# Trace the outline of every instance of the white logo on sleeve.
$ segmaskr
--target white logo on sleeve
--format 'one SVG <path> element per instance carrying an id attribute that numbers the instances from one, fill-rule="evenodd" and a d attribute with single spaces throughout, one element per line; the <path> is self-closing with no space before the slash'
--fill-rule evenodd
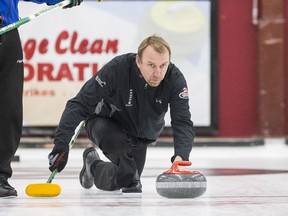
<path id="1" fill-rule="evenodd" d="M 103 81 L 99 78 L 101 77 L 96 76 L 95 80 L 96 80 L 101 87 L 105 87 L 103 86 L 106 85 L 106 82 Z"/>

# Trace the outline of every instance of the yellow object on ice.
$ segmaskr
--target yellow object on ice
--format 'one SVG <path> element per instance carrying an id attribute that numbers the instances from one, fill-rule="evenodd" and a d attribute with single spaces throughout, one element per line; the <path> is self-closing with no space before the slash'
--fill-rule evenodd
<path id="1" fill-rule="evenodd" d="M 26 193 L 28 196 L 35 197 L 53 197 L 58 196 L 61 192 L 61 188 L 58 184 L 46 183 L 41 183 L 37 184 L 31 184 L 26 187 Z"/>

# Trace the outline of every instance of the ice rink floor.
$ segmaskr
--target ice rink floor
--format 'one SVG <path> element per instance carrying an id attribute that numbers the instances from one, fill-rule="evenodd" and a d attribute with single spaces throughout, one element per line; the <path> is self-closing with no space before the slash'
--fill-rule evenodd
<path id="1" fill-rule="evenodd" d="M 14 175 L 8 182 L 18 190 L 18 198 L 0 199 L 0 216 L 21 216 L 25 215 L 34 216 L 64 216 L 69 215 L 94 216 L 139 216 L 143 215 L 152 216 L 169 215 L 186 216 L 221 216 L 225 215 L 242 216 L 283 216 L 288 215 L 288 147 L 282 139 L 266 140 L 265 145 L 249 147 L 194 147 L 190 159 L 194 165 L 186 169 L 201 171 L 207 178 L 207 190 L 205 194 L 197 198 L 191 199 L 170 199 L 159 196 L 156 191 L 155 178 L 170 167 L 170 157 L 173 153 L 173 149 L 166 147 L 149 147 L 147 157 L 146 165 L 142 176 L 143 192 L 141 196 L 123 195 L 119 192 L 103 192 L 94 187 L 89 190 L 83 189 L 79 183 L 78 176 L 82 166 L 82 158 L 83 148 L 75 148 L 71 150 L 68 164 L 65 170 L 56 176 L 53 182 L 61 185 L 62 191 L 58 197 L 42 198 L 28 197 L 25 193 L 25 189 L 28 184 L 45 183 L 50 175 L 47 156 L 51 149 L 19 148 L 16 154 L 20 157 L 20 162 L 13 162 Z"/>

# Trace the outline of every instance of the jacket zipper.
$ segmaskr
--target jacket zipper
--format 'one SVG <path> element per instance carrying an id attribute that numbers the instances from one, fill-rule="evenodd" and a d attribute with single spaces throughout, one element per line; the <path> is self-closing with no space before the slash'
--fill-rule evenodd
<path id="1" fill-rule="evenodd" d="M 140 108 L 139 112 L 140 110 L 140 115 L 139 126 L 138 137 L 140 137 L 141 138 L 143 134 L 143 124 L 142 126 L 143 118 L 143 101 L 146 100 L 147 97 L 146 97 L 148 84 L 146 83 L 144 87 L 144 91 L 143 100 L 142 98 L 141 103 L 139 108 Z"/>

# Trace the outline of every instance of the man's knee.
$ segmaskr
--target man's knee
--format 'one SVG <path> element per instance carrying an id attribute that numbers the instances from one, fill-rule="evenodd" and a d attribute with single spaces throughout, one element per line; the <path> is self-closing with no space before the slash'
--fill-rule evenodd
<path id="1" fill-rule="evenodd" d="M 127 144 L 127 137 L 128 139 L 126 132 L 117 123 L 110 119 L 106 118 L 96 118 L 89 122 L 89 123 L 87 132 L 90 139 L 102 149 L 102 151 L 108 152 L 113 151 L 118 151 L 124 148 Z"/>

